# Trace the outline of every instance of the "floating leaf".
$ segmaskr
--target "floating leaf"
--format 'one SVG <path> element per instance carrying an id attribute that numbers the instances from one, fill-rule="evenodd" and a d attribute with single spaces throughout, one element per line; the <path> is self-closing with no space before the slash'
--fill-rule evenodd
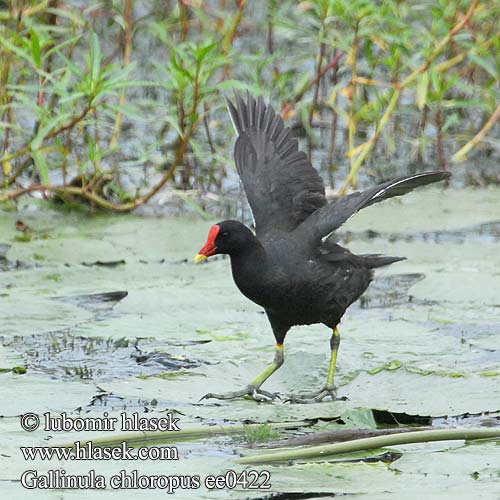
<path id="1" fill-rule="evenodd" d="M 389 371 L 393 371 L 399 369 L 402 365 L 401 361 L 397 360 L 393 360 L 381 366 L 373 368 L 367 372 L 371 375 L 373 375 L 385 370 Z"/>

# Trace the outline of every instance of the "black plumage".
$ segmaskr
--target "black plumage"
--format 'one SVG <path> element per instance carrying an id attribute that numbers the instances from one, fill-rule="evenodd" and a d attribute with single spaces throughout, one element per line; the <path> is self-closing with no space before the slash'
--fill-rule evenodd
<path id="1" fill-rule="evenodd" d="M 248 93 L 246 101 L 235 93 L 235 102 L 227 101 L 229 111 L 238 135 L 234 152 L 235 162 L 254 217 L 256 236 L 238 221 L 222 221 L 212 228 L 208 242 L 196 258 L 201 260 L 216 253 L 229 253 L 234 281 L 244 295 L 264 308 L 271 324 L 278 350 L 273 364 L 242 391 L 226 395 L 206 395 L 223 399 L 248 394 L 260 400 L 273 396 L 259 387 L 283 362 L 282 344 L 289 329 L 296 325 L 323 323 L 335 331 L 332 337 L 332 359 L 328 385 L 313 399 L 317 401 L 328 395 L 335 397 L 333 375 L 339 339 L 336 327 L 348 307 L 362 295 L 372 279 L 374 268 L 390 264 L 403 258 L 375 255 L 355 255 L 331 240 L 330 234 L 358 211 L 380 201 L 405 194 L 414 188 L 449 178 L 447 172 L 431 172 L 395 179 L 361 192 L 354 193 L 327 203 L 322 179 L 310 163 L 280 116 L 260 97 L 256 100 Z"/>

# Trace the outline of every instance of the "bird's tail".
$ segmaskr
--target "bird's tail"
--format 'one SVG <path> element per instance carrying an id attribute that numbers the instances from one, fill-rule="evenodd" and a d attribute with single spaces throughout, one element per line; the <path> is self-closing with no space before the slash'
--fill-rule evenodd
<path id="1" fill-rule="evenodd" d="M 331 262 L 337 263 L 346 261 L 357 266 L 361 266 L 365 268 L 372 269 L 388 265 L 406 259 L 406 257 L 396 257 L 386 256 L 379 254 L 365 254 L 357 255 L 352 253 L 333 241 L 326 239 L 319 248 L 319 253 L 322 259 Z"/>

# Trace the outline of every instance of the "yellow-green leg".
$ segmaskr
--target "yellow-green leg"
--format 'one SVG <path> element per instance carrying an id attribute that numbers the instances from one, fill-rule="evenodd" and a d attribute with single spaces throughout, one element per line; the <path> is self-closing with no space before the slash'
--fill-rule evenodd
<path id="1" fill-rule="evenodd" d="M 340 334 L 338 328 L 334 328 L 330 341 L 331 356 L 327 380 L 326 384 L 319 392 L 299 397 L 293 397 L 289 399 L 291 402 L 302 403 L 308 403 L 321 402 L 326 396 L 330 396 L 333 401 L 337 399 L 336 389 L 334 385 L 335 371 L 339 346 L 340 344 Z"/>
<path id="2" fill-rule="evenodd" d="M 340 334 L 338 328 L 334 328 L 330 342 L 331 354 L 329 370 L 327 382 L 325 389 L 329 389 L 334 390 L 334 380 L 338 351 L 340 343 Z"/>
<path id="3" fill-rule="evenodd" d="M 260 389 L 261 385 L 276 371 L 281 367 L 284 362 L 284 344 L 276 344 L 274 359 L 272 363 L 257 376 L 253 379 L 247 387 L 241 390 L 224 394 L 219 394 L 209 393 L 202 397 L 201 400 L 212 398 L 226 400 L 247 396 L 249 396 L 258 401 L 269 401 L 275 399 L 278 395 Z"/>

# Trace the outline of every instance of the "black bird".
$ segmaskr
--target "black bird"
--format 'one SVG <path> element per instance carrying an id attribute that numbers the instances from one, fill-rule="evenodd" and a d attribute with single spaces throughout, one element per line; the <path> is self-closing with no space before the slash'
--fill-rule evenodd
<path id="1" fill-rule="evenodd" d="M 291 326 L 321 323 L 333 330 L 330 343 L 331 353 L 330 367 L 326 384 L 320 391 L 297 401 L 321 401 L 327 396 L 337 399 L 334 383 L 334 374 L 340 338 L 337 326 L 347 308 L 363 294 L 373 277 L 373 269 L 404 259 L 400 257 L 389 257 L 376 254 L 356 255 L 328 239 L 330 234 L 361 209 L 391 197 L 403 195 L 415 188 L 449 178 L 448 172 L 428 172 L 389 181 L 362 192 L 356 192 L 327 203 L 322 179 L 302 151 L 279 115 L 260 97 L 256 100 L 248 93 L 246 101 L 235 93 L 235 104 L 227 100 L 228 109 L 238 135 L 234 152 L 235 162 L 254 217 L 256 236 L 247 227 L 236 221 L 226 220 L 212 226 L 206 243 L 195 258 L 196 263 L 216 254 L 229 254 L 234 282 L 244 295 L 264 308 L 271 325 L 276 342 L 275 360 L 242 390 L 227 394 L 207 394 L 204 398 L 230 399 L 248 395 L 257 400 L 270 400 L 277 396 L 261 389 L 261 385 L 284 363 L 283 343 Z"/>

